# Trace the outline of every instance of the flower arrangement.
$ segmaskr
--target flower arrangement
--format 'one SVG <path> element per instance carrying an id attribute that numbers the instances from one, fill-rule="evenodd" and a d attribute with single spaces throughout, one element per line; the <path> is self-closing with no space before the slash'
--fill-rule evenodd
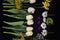
<path id="1" fill-rule="evenodd" d="M 9 12 L 6 14 L 5 13 L 3 14 L 4 16 L 11 17 L 11 18 L 18 19 L 18 21 L 14 21 L 14 22 L 7 22 L 7 21 L 4 21 L 5 24 L 12 25 L 8 27 L 8 26 L 3 26 L 4 29 L 12 30 L 13 32 L 7 32 L 7 31 L 3 32 L 3 33 L 6 33 L 6 34 L 11 34 L 19 37 L 22 37 L 16 40 L 25 40 L 25 38 L 24 37 L 29 37 L 29 36 L 32 36 L 34 33 L 33 30 L 35 30 L 34 27 L 30 25 L 33 25 L 35 23 L 33 20 L 34 18 L 33 14 L 35 14 L 36 9 L 34 7 L 30 7 L 28 6 L 28 8 L 27 9 L 24 9 L 22 8 L 22 4 L 24 6 L 23 3 L 29 3 L 33 5 L 34 3 L 36 3 L 36 0 L 15 0 L 14 2 L 16 3 L 13 3 L 13 2 L 9 1 L 12 5 L 15 5 L 11 7 L 11 6 L 9 7 L 10 9 L 6 10 L 5 9 L 3 10 L 4 12 Z M 37 24 L 36 25 L 38 25 L 38 30 L 40 32 L 41 29 L 40 28 L 42 28 L 42 31 L 40 36 L 40 33 L 36 37 L 33 37 L 33 40 L 44 40 L 44 38 L 41 39 L 41 36 L 43 35 L 43 37 L 45 37 L 48 34 L 48 31 L 46 29 L 48 24 L 49 25 L 49 24 L 53 24 L 53 20 L 51 18 L 48 18 L 48 11 L 44 11 L 44 12 L 42 12 L 42 17 L 43 17 L 43 19 L 42 18 L 43 22 L 41 23 L 40 17 L 41 18 L 40 15 L 37 17 Z M 44 9 L 49 10 L 50 2 L 51 2 L 50 0 L 46 0 L 44 2 L 42 2 L 43 6 Z M 8 6 L 3 6 L 7 8 Z M 27 24 L 28 26 L 24 25 L 24 24 Z M 11 13 L 10 15 L 9 13 Z M 4 4 L 5 5 L 5 4 Z M 7 4 L 6 4 L 7 5 Z M 10 5 L 10 4 L 9 4 Z M 15 6 L 15 7 L 14 7 Z M 24 21 L 23 21 L 24 20 Z M 14 40 L 15 40 L 15 39 Z"/>

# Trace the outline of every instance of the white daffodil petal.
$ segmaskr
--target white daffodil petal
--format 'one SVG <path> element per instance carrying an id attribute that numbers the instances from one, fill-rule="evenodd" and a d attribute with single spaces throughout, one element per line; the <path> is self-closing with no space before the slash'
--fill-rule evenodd
<path id="1" fill-rule="evenodd" d="M 42 13 L 43 18 L 44 17 L 47 17 L 47 13 L 49 12 L 45 11 Z"/>
<path id="2" fill-rule="evenodd" d="M 43 36 L 46 36 L 47 34 L 47 30 L 43 30 L 42 33 Z"/>
<path id="3" fill-rule="evenodd" d="M 26 18 L 26 20 L 30 20 L 34 18 L 33 17 L 32 15 L 27 15 Z"/>
<path id="4" fill-rule="evenodd" d="M 33 20 L 28 20 L 27 23 L 27 25 L 33 25 L 34 24 Z"/>
<path id="5" fill-rule="evenodd" d="M 33 32 L 32 31 L 28 31 L 27 33 L 26 31 L 26 36 L 32 36 L 33 34 Z"/>
<path id="6" fill-rule="evenodd" d="M 32 13 L 32 15 L 35 11 L 36 10 L 32 7 L 29 7 L 28 9 L 28 13 Z M 34 0 L 32 0 L 32 1 L 33 1 Z"/>
<path id="7" fill-rule="evenodd" d="M 42 29 L 45 29 L 46 28 L 46 24 L 44 23 L 41 24 Z"/>
<path id="8" fill-rule="evenodd" d="M 32 31 L 33 29 L 33 27 L 26 27 L 26 31 Z"/>
<path id="9" fill-rule="evenodd" d="M 46 22 L 46 18 L 43 18 L 43 22 Z"/>
<path id="10" fill-rule="evenodd" d="M 30 0 L 31 5 L 32 4 L 36 2 L 36 0 Z"/>

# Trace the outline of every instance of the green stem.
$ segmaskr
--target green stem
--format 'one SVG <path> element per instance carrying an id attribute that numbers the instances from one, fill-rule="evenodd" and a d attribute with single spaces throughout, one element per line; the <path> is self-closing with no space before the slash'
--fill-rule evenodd
<path id="1" fill-rule="evenodd" d="M 3 8 L 16 8 L 13 6 L 3 6 Z"/>

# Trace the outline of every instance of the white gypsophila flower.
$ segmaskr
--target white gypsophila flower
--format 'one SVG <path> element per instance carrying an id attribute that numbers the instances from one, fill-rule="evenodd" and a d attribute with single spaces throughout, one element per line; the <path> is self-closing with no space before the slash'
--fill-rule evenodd
<path id="1" fill-rule="evenodd" d="M 26 34 L 26 36 L 32 36 L 33 34 L 33 32 L 31 31 L 27 31 Z"/>
<path id="2" fill-rule="evenodd" d="M 33 29 L 33 27 L 26 27 L 26 31 L 32 31 Z"/>
<path id="3" fill-rule="evenodd" d="M 42 13 L 43 18 L 44 17 L 47 17 L 47 13 L 49 12 L 45 11 Z"/>
<path id="4" fill-rule="evenodd" d="M 35 0 L 29 0 L 31 4 L 35 3 L 37 1 Z"/>
<path id="5" fill-rule="evenodd" d="M 46 22 L 46 18 L 43 18 L 43 22 Z"/>
<path id="6" fill-rule="evenodd" d="M 45 29 L 47 27 L 45 23 L 42 23 L 41 25 L 42 29 Z"/>
<path id="7" fill-rule="evenodd" d="M 46 36 L 47 34 L 47 30 L 42 30 L 42 32 L 41 32 L 43 36 Z"/>
<path id="8" fill-rule="evenodd" d="M 28 9 L 28 13 L 29 13 L 33 14 L 35 11 L 36 10 L 32 7 L 29 7 Z"/>
<path id="9" fill-rule="evenodd" d="M 32 15 L 27 15 L 26 18 L 26 20 L 30 20 L 34 18 L 33 17 Z"/>
<path id="10" fill-rule="evenodd" d="M 27 23 L 27 25 L 33 25 L 34 24 L 33 20 L 28 20 Z"/>

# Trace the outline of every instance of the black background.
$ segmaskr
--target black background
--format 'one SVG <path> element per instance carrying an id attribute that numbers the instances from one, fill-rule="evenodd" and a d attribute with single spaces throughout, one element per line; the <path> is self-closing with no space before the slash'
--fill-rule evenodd
<path id="1" fill-rule="evenodd" d="M 49 12 L 49 13 L 53 13 L 54 15 L 55 16 L 51 18 L 54 18 L 54 22 L 55 21 L 53 26 L 50 25 L 47 29 L 48 31 L 53 32 L 55 33 L 53 34 L 48 34 L 46 38 L 49 40 L 59 40 L 59 35 L 58 37 L 59 33 L 59 30 L 58 32 L 59 28 L 59 8 L 60 4 L 59 6 L 59 0 L 52 0 L 51 5 Z M 3 23 L 4 20 L 9 21 L 10 19 L 12 19 L 4 16 L 3 15 L 4 12 L 2 12 L 3 8 L 2 7 L 2 3 L 1 5 L 2 1 L 0 0 L 0 27 L 1 27 L 0 30 L 0 40 L 13 40 L 11 38 L 15 36 L 13 35 L 8 35 L 1 33 L 5 30 L 1 28 L 3 27 L 2 26 L 6 24 Z M 34 20 L 36 19 L 36 15 L 37 17 L 38 15 L 40 13 L 44 11 L 44 9 L 39 9 L 37 10 L 36 8 L 36 12 L 34 15 L 35 19 Z M 37 0 L 37 3 L 41 3 L 42 0 Z M 36 26 L 36 24 L 33 25 Z M 35 27 L 34 27 L 35 29 L 37 28 Z M 35 33 L 34 36 L 36 35 Z M 40 11 L 39 13 L 38 11 L 39 11 Z M 37 15 L 37 11 L 38 13 Z M 38 30 L 34 30 L 36 31 Z M 16 20 L 17 20 L 17 19 L 16 18 Z M 11 30 L 10 29 L 10 31 L 11 31 Z M 36 33 L 37 33 L 38 32 L 36 32 Z M 9 19 L 9 20 L 8 20 L 8 19 Z"/>

